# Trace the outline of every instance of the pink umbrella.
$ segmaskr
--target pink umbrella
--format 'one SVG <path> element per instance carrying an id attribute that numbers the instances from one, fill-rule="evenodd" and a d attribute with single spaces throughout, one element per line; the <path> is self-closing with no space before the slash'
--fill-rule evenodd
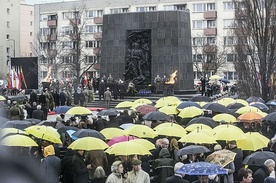
<path id="1" fill-rule="evenodd" d="M 143 114 L 148 114 L 146 113 L 157 111 L 157 108 L 153 106 L 149 105 L 143 105 L 136 107 L 136 111 Z"/>
<path id="2" fill-rule="evenodd" d="M 122 142 L 129 141 L 135 139 L 137 139 L 137 137 L 131 136 L 118 136 L 120 137 L 115 137 L 111 139 L 110 140 L 107 144 L 110 146 L 117 143 Z"/>

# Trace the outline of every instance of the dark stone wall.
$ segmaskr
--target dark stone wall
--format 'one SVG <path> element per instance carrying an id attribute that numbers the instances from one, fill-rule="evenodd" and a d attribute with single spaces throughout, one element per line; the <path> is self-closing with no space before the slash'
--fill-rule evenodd
<path id="1" fill-rule="evenodd" d="M 161 78 L 165 73 L 167 77 L 176 70 L 178 70 L 177 79 L 175 86 L 175 90 L 186 90 L 193 89 L 193 71 L 192 54 L 191 41 L 190 18 L 189 12 L 181 11 L 158 11 L 156 12 L 140 12 L 134 13 L 114 14 L 104 15 L 103 20 L 102 50 L 101 57 L 101 75 L 111 73 L 114 78 L 124 78 L 123 74 L 125 71 L 126 47 L 127 31 L 132 30 L 147 29 L 151 29 L 151 80 L 153 81 L 157 74 L 159 74 Z"/>

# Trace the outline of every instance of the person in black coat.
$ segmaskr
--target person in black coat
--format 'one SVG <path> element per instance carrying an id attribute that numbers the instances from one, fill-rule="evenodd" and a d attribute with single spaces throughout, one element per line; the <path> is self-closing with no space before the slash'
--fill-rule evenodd
<path id="1" fill-rule="evenodd" d="M 206 79 L 203 75 L 200 79 L 202 88 L 201 90 L 201 94 L 202 96 L 205 95 L 206 87 Z"/>
<path id="2" fill-rule="evenodd" d="M 118 84 L 119 91 L 119 95 L 121 100 L 124 100 L 124 96 L 126 95 L 126 91 L 127 91 L 126 87 L 123 81 L 120 81 L 119 86 Z"/>
<path id="3" fill-rule="evenodd" d="M 105 128 L 109 128 L 114 127 L 115 128 L 119 128 L 120 125 L 117 119 L 116 120 L 116 116 L 109 116 L 109 120 L 110 119 L 106 125 Z"/>
<path id="4" fill-rule="evenodd" d="M 41 109 L 41 107 L 39 104 L 37 107 L 37 110 L 34 110 L 32 113 L 32 118 L 42 120 L 40 121 L 44 120 L 44 113 Z"/>
<path id="5" fill-rule="evenodd" d="M 67 96 L 64 90 L 64 88 L 60 94 L 60 100 L 61 106 L 64 106 L 66 102 Z"/>
<path id="6" fill-rule="evenodd" d="M 61 182 L 64 183 L 74 183 L 73 174 L 73 167 L 72 160 L 74 155 L 74 151 L 70 149 L 67 149 L 67 150 L 63 159 L 62 158 L 61 167 L 61 173 L 62 177 Z"/>
<path id="7" fill-rule="evenodd" d="M 89 174 L 88 169 L 91 169 L 91 165 L 86 165 L 83 158 L 84 152 L 83 150 L 78 150 L 75 155 L 74 155 L 72 160 L 73 168 L 73 177 L 74 183 L 88 183 L 89 181 Z"/>
<path id="8" fill-rule="evenodd" d="M 116 100 L 118 99 L 119 89 L 118 82 L 114 81 L 112 84 L 112 90 L 115 101 Z"/>
<path id="9" fill-rule="evenodd" d="M 35 91 L 36 90 L 32 90 L 32 93 L 30 95 L 30 103 L 32 106 L 33 102 L 35 102 L 37 103 L 37 95 Z"/>
<path id="10" fill-rule="evenodd" d="M 55 93 L 53 95 L 55 106 L 56 107 L 60 106 L 60 95 L 57 90 L 56 92 L 55 90 Z"/>
<path id="11" fill-rule="evenodd" d="M 182 178 L 186 175 L 178 173 L 177 172 L 184 164 L 180 162 L 179 162 L 175 164 L 174 169 L 175 175 L 172 176 L 167 178 L 165 181 L 165 183 L 188 183 L 190 182 Z"/>
<path id="12" fill-rule="evenodd" d="M 120 117 L 122 121 L 120 122 L 123 124 L 129 123 L 133 123 L 133 120 L 131 116 L 129 115 L 128 110 L 124 110 L 123 113 L 122 117 L 121 115 Z"/>
<path id="13" fill-rule="evenodd" d="M 105 82 L 102 80 L 99 84 L 99 99 L 100 101 L 102 97 L 103 98 L 106 86 L 105 87 Z"/>
<path id="14" fill-rule="evenodd" d="M 252 183 L 263 183 L 265 179 L 265 178 L 269 177 L 270 173 L 275 169 L 275 161 L 271 159 L 267 159 L 264 163 L 253 175 L 253 179 Z"/>
<path id="15" fill-rule="evenodd" d="M 236 155 L 234 159 L 235 171 L 233 175 L 234 177 L 234 181 L 238 181 L 238 171 L 243 167 L 242 163 L 243 159 L 243 153 L 241 149 L 237 148 L 237 146 L 236 141 L 230 141 L 228 145 L 229 150 L 235 153 L 236 153 Z"/>
<path id="16" fill-rule="evenodd" d="M 41 94 L 39 97 L 39 103 L 41 106 L 45 106 L 46 102 L 46 98 L 44 94 Z"/>

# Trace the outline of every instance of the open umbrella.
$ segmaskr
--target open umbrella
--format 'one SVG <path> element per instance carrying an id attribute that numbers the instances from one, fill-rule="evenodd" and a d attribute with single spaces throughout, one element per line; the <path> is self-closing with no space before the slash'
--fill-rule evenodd
<path id="1" fill-rule="evenodd" d="M 192 107 L 193 106 L 198 108 L 202 108 L 201 107 L 198 103 L 191 101 L 187 101 L 180 103 L 177 107 L 177 109 L 183 109 L 187 107 Z"/>
<path id="2" fill-rule="evenodd" d="M 110 140 L 108 143 L 109 146 L 119 143 L 124 142 L 135 140 L 133 142 L 143 146 L 145 149 L 150 150 L 155 149 L 155 145 L 148 141 L 149 140 L 141 139 L 137 138 L 133 136 L 123 136 L 119 137 L 116 137 Z"/>
<path id="3" fill-rule="evenodd" d="M 276 106 L 276 100 L 271 100 L 267 102 L 266 105 L 271 106 Z"/>
<path id="4" fill-rule="evenodd" d="M 87 108 L 78 106 L 79 107 L 73 107 L 69 109 L 66 113 L 66 114 L 73 115 L 89 115 L 93 113 Z"/>
<path id="5" fill-rule="evenodd" d="M 36 142 L 32 139 L 29 137 L 25 135 L 19 134 L 15 134 L 17 135 L 11 135 L 4 138 L 0 141 L 0 146 L 4 146 L 21 147 L 27 147 L 38 146 Z"/>
<path id="6" fill-rule="evenodd" d="M 176 123 L 168 122 L 164 122 L 166 123 L 162 123 L 155 127 L 154 130 L 156 130 L 156 131 L 162 128 L 167 127 L 184 128 L 182 126 Z"/>
<path id="7" fill-rule="evenodd" d="M 243 107 L 237 110 L 235 113 L 240 114 L 242 114 L 248 112 L 260 112 L 261 110 L 253 106 L 247 106 Z"/>
<path id="8" fill-rule="evenodd" d="M 267 112 L 265 111 L 269 111 L 269 107 L 267 107 L 264 103 L 258 102 L 253 102 L 248 105 L 253 106 L 261 110 L 262 111 Z"/>
<path id="9" fill-rule="evenodd" d="M 112 146 L 114 144 L 118 143 L 132 140 L 137 138 L 138 137 L 130 136 L 122 135 L 124 136 L 113 137 L 113 138 L 109 140 L 107 144 L 110 146 Z"/>
<path id="10" fill-rule="evenodd" d="M 212 130 L 212 128 L 207 125 L 201 124 L 192 124 L 190 125 L 185 128 L 187 131 L 193 131 L 199 129 L 203 129 Z"/>
<path id="11" fill-rule="evenodd" d="M 213 80 L 218 80 L 222 79 L 222 77 L 218 75 L 213 75 L 208 79 Z"/>
<path id="12" fill-rule="evenodd" d="M 218 100 L 217 103 L 222 104 L 220 105 L 226 106 L 230 104 L 235 102 L 236 101 L 232 98 L 225 98 Z"/>
<path id="13" fill-rule="evenodd" d="M 249 103 L 256 102 L 266 103 L 265 102 L 262 98 L 253 96 L 248 98 L 245 100 Z"/>
<path id="14" fill-rule="evenodd" d="M 160 108 L 166 106 L 176 106 L 180 104 L 182 102 L 178 101 L 164 100 L 160 100 L 162 101 L 157 102 L 155 105 L 156 108 Z"/>
<path id="15" fill-rule="evenodd" d="M 11 121 L 7 118 L 3 118 L 5 117 L 0 116 L 0 123 L 5 123 L 3 122 Z"/>
<path id="16" fill-rule="evenodd" d="M 229 150 L 224 149 L 222 150 L 216 151 L 211 154 L 208 156 L 207 157 L 205 161 L 210 163 L 219 165 L 223 167 L 224 167 L 230 163 L 231 162 L 233 162 L 236 155 L 237 154 Z"/>
<path id="17" fill-rule="evenodd" d="M 238 121 L 236 119 L 233 115 L 229 114 L 219 114 L 215 115 L 212 119 L 217 122 L 221 122 L 223 121 L 229 123 L 234 123 Z"/>
<path id="18" fill-rule="evenodd" d="M 181 109 L 179 114 L 178 115 L 179 117 L 184 118 L 192 118 L 197 116 L 201 116 L 203 114 L 203 110 L 199 108 L 193 106 L 191 107 L 187 107 L 183 109 Z"/>
<path id="19" fill-rule="evenodd" d="M 80 129 L 79 128 L 72 126 L 65 126 L 60 128 L 59 127 L 58 132 L 62 133 L 66 133 L 68 130 L 72 130 L 76 131 Z"/>
<path id="20" fill-rule="evenodd" d="M 15 128 L 23 130 L 24 129 L 33 125 L 33 123 L 28 121 L 19 120 L 16 120 L 12 121 L 6 121 L 5 123 L 1 124 L 1 128 Z"/>
<path id="21" fill-rule="evenodd" d="M 158 103 L 164 101 L 171 101 L 175 103 L 180 102 L 182 101 L 178 98 L 174 96 L 166 96 L 168 97 L 163 97 L 157 100 L 156 103 Z"/>
<path id="22" fill-rule="evenodd" d="M 24 119 L 24 121 L 28 121 L 32 123 L 33 124 L 39 124 L 37 123 L 41 122 L 41 120 L 33 118 L 26 118 L 28 119 Z"/>
<path id="23" fill-rule="evenodd" d="M 4 129 L 0 129 L 0 138 L 1 138 L 7 135 L 14 134 L 27 134 L 23 131 L 15 128 L 2 128 Z"/>
<path id="24" fill-rule="evenodd" d="M 60 136 L 57 131 L 57 130 L 52 127 L 48 126 L 32 126 L 25 129 L 26 133 L 30 134 L 36 137 L 37 138 L 45 140 L 58 144 L 62 144 L 61 139 L 60 141 Z"/>
<path id="25" fill-rule="evenodd" d="M 232 103 L 226 106 L 228 107 L 226 108 L 231 109 L 241 109 L 239 108 L 246 106 L 240 103 Z"/>
<path id="26" fill-rule="evenodd" d="M 119 126 L 119 127 L 123 129 L 125 129 L 129 127 L 135 125 L 132 123 L 126 123 Z"/>
<path id="27" fill-rule="evenodd" d="M 3 96 L 1 95 L 0 95 L 0 101 L 3 101 L 7 99 Z"/>
<path id="28" fill-rule="evenodd" d="M 215 136 L 216 140 L 224 140 L 228 141 L 237 140 L 245 139 L 246 137 L 243 131 L 239 128 L 235 126 L 227 124 L 228 125 L 220 125 L 214 128 Z"/>
<path id="29" fill-rule="evenodd" d="M 140 138 L 153 138 L 157 135 L 156 134 L 153 129 L 152 129 L 149 127 L 145 125 L 141 125 L 137 124 L 138 125 L 134 125 L 126 129 L 125 130 L 126 134 L 132 135 Z"/>
<path id="30" fill-rule="evenodd" d="M 143 104 L 152 104 L 152 101 L 148 99 L 142 98 L 138 99 L 137 98 L 134 102 L 134 104 L 138 104 L 136 103 Z"/>
<path id="31" fill-rule="evenodd" d="M 155 132 L 159 135 L 171 137 L 181 137 L 187 133 L 187 132 L 183 127 L 179 128 L 170 126 L 171 127 L 166 127 L 160 128 Z"/>
<path id="32" fill-rule="evenodd" d="M 164 113 L 157 111 L 155 112 L 151 112 L 144 115 L 143 118 L 145 120 L 154 121 L 152 120 L 161 121 L 168 121 L 169 119 L 169 117 Z"/>
<path id="33" fill-rule="evenodd" d="M 89 137 L 93 137 L 98 138 L 102 140 L 106 140 L 105 139 L 104 135 L 99 132 L 95 130 L 87 129 L 80 129 L 73 134 L 71 135 L 77 138 Z"/>
<path id="34" fill-rule="evenodd" d="M 195 118 L 189 121 L 190 122 L 186 125 L 188 126 L 192 124 L 204 124 L 211 127 L 212 128 L 216 127 L 217 125 L 218 127 L 218 123 L 215 122 L 212 118 L 206 117 L 198 117 L 196 118 Z"/>
<path id="35" fill-rule="evenodd" d="M 191 101 L 196 102 L 211 102 L 212 101 L 211 98 L 210 98 L 206 96 L 205 96 L 198 95 L 193 97 L 189 100 Z"/>
<path id="36" fill-rule="evenodd" d="M 226 84 L 230 83 L 230 81 L 225 78 L 220 79 L 218 80 Z"/>
<path id="37" fill-rule="evenodd" d="M 205 101 L 201 102 L 195 102 L 201 106 L 201 108 L 209 102 L 203 102 Z"/>
<path id="38" fill-rule="evenodd" d="M 144 147 L 146 148 L 144 149 L 150 150 L 155 149 L 155 145 L 149 141 L 145 139 L 141 139 L 135 138 L 130 140 L 133 140 L 133 142 L 143 146 Z"/>
<path id="39" fill-rule="evenodd" d="M 190 143 L 199 144 L 213 144 L 217 143 L 215 138 L 214 137 L 209 135 L 206 133 L 202 133 L 201 130 L 195 130 L 186 135 L 182 137 L 179 141 L 180 142 Z"/>
<path id="40" fill-rule="evenodd" d="M 54 128 L 59 129 L 63 127 L 64 127 L 66 126 L 62 123 L 58 121 L 43 121 L 37 124 L 39 126 L 45 125 L 43 126 L 52 126 Z"/>
<path id="41" fill-rule="evenodd" d="M 168 115 L 175 115 L 179 113 L 179 112 L 176 107 L 177 106 L 163 106 L 165 107 L 161 107 L 159 110 L 159 111 L 164 113 Z"/>
<path id="42" fill-rule="evenodd" d="M 247 112 L 242 114 L 238 117 L 238 119 L 239 121 L 244 122 L 261 122 L 263 118 L 263 116 L 255 112 Z"/>
<path id="43" fill-rule="evenodd" d="M 114 154 L 115 156 L 122 155 L 127 155 L 125 156 L 132 155 L 149 155 L 151 154 L 144 146 L 139 144 L 140 143 L 133 142 L 136 140 L 132 140 L 130 141 L 129 141 L 117 143 L 109 147 L 105 152 L 109 154 Z"/>
<path id="44" fill-rule="evenodd" d="M 209 103 L 205 105 L 204 104 L 203 109 L 210 110 L 216 113 L 229 113 L 229 110 L 224 106 L 220 104 L 216 103 Z"/>
<path id="45" fill-rule="evenodd" d="M 103 141 L 97 138 L 93 137 L 86 137 L 78 139 L 69 145 L 68 148 L 74 150 L 84 150 L 88 151 L 93 150 L 103 150 L 109 147 L 108 146 L 104 141 Z"/>
<path id="46" fill-rule="evenodd" d="M 267 159 L 274 159 L 272 160 L 276 161 L 276 154 L 274 152 L 264 151 L 259 151 L 254 153 L 253 153 L 245 158 L 243 162 L 244 166 L 245 165 L 262 166 Z"/>
<path id="47" fill-rule="evenodd" d="M 117 110 L 113 109 L 105 109 L 107 110 L 103 110 L 97 113 L 98 116 L 115 116 L 119 114 L 119 112 Z"/>
<path id="48" fill-rule="evenodd" d="M 115 108 L 128 108 L 132 107 L 134 103 L 129 101 L 122 101 L 124 102 L 119 102 L 121 103 L 117 104 Z"/>
<path id="49" fill-rule="evenodd" d="M 273 113 L 270 113 L 266 116 L 265 116 L 263 120 L 266 121 L 275 121 L 276 123 L 276 112 L 271 112 Z"/>
<path id="50" fill-rule="evenodd" d="M 188 146 L 187 146 L 179 150 L 177 153 L 179 156 L 186 155 L 194 154 L 198 154 L 203 153 L 210 152 L 210 150 L 204 146 L 196 145 L 190 145 Z"/>
<path id="51" fill-rule="evenodd" d="M 55 112 L 58 114 L 66 113 L 71 107 L 69 106 L 63 105 L 65 106 L 60 106 L 54 109 L 54 113 Z"/>
<path id="52" fill-rule="evenodd" d="M 100 131 L 100 133 L 104 135 L 106 139 L 111 139 L 115 137 L 126 135 L 125 131 L 121 129 L 117 128 L 106 128 Z"/>
<path id="53" fill-rule="evenodd" d="M 268 138 L 262 135 L 258 132 L 247 132 L 249 133 L 245 133 L 246 138 L 245 139 L 239 140 L 237 142 L 237 146 L 243 150 L 245 150 L 256 151 L 256 150 L 264 148 L 268 146 L 269 140 Z"/>
<path id="54" fill-rule="evenodd" d="M 221 166 L 210 163 L 204 162 L 194 162 L 196 163 L 184 164 L 179 170 L 178 169 L 176 173 L 182 174 L 193 175 L 214 175 L 223 174 L 227 174 L 227 171 L 223 168 Z"/>
<path id="55" fill-rule="evenodd" d="M 137 107 L 136 108 L 136 112 L 143 114 L 148 114 L 146 113 L 157 111 L 157 108 L 153 106 L 149 105 L 141 105 Z"/>

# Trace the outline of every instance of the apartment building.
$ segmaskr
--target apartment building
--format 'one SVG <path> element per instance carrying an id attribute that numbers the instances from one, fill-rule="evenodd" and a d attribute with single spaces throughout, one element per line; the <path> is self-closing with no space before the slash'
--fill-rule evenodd
<path id="1" fill-rule="evenodd" d="M 70 69 L 65 66 L 74 61 L 74 56 L 63 53 L 68 52 L 77 45 L 70 38 L 71 33 L 73 32 L 72 21 L 75 17 L 74 13 L 81 13 L 78 20 L 80 23 L 78 27 L 83 27 L 83 33 L 81 37 L 82 52 L 81 57 L 84 61 L 81 65 L 80 69 L 88 69 L 89 74 L 96 75 L 100 66 L 101 31 L 103 20 L 103 14 L 109 14 L 135 12 L 176 10 L 177 11 L 189 11 L 191 14 L 191 26 L 193 51 L 194 71 L 195 85 L 202 74 L 208 77 L 214 74 L 218 74 L 233 82 L 236 80 L 236 74 L 233 63 L 236 59 L 236 55 L 233 47 L 235 44 L 235 39 L 232 35 L 233 24 L 234 20 L 234 7 L 231 0 L 137 0 L 116 0 L 112 1 L 106 0 L 80 0 L 78 1 L 35 5 L 35 35 L 46 35 L 46 39 L 38 41 L 41 46 L 48 49 L 47 53 L 54 53 L 51 57 L 46 58 L 48 54 L 44 54 L 40 60 L 40 74 L 41 78 L 46 77 L 48 68 L 53 59 L 65 67 L 58 67 L 55 73 L 52 77 L 60 79 L 65 79 L 72 76 Z M 61 47 L 63 51 L 59 51 L 57 47 Z M 95 67 L 89 67 L 92 62 Z"/>

